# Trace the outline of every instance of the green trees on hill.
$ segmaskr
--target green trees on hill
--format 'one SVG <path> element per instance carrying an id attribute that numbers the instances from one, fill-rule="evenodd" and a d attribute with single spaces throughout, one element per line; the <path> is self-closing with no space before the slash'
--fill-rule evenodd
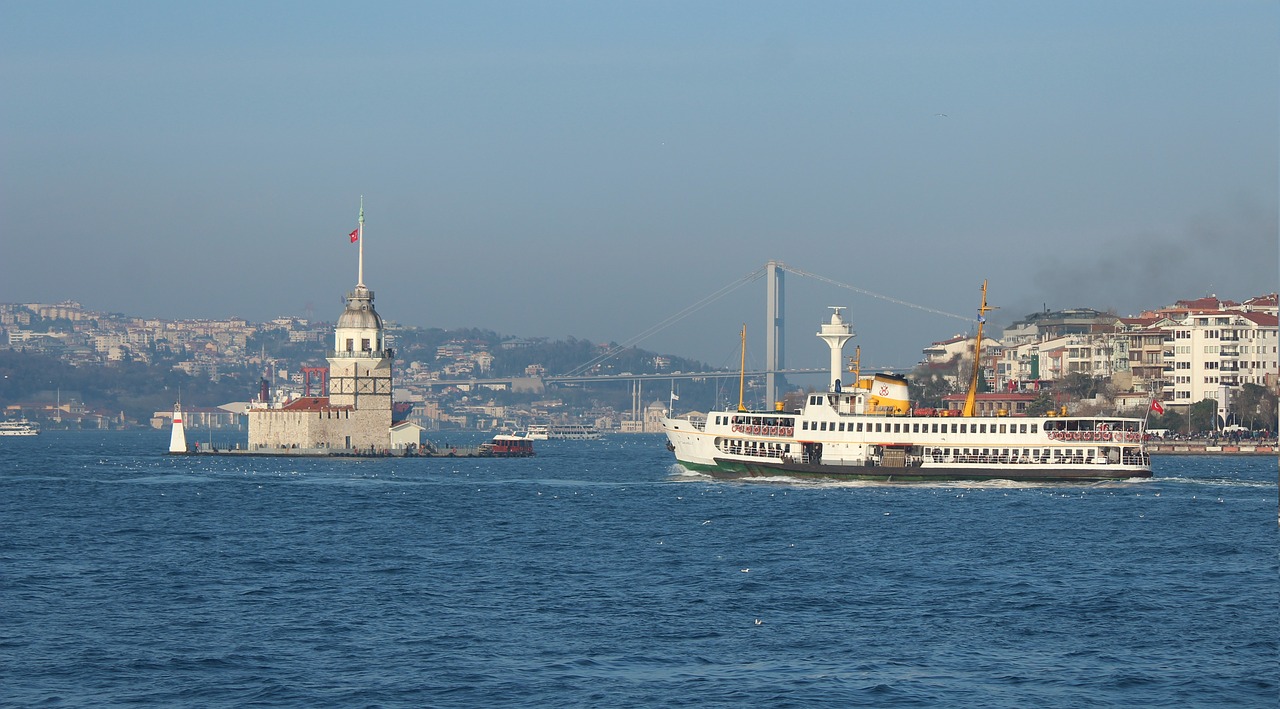
<path id="1" fill-rule="evenodd" d="M 168 365 L 151 365 L 135 362 L 122 362 L 99 366 L 72 366 L 52 356 L 0 350 L 0 405 L 31 403 L 53 403 L 53 391 L 76 392 L 88 408 L 114 414 L 122 411 L 131 420 L 146 423 L 154 412 L 171 408 L 181 392 L 182 400 L 193 406 L 214 406 L 238 399 L 247 399 L 255 379 L 246 372 L 223 372 L 216 382 L 207 378 L 191 376 Z M 38 396 L 44 401 L 33 401 Z"/>

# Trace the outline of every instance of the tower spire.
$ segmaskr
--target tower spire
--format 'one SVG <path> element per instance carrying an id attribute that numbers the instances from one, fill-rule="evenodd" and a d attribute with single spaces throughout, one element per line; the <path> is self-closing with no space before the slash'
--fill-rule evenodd
<path id="1" fill-rule="evenodd" d="M 358 227 L 358 244 L 359 248 L 358 273 L 358 278 L 357 287 L 364 287 L 363 276 L 363 251 L 364 243 L 363 228 L 364 224 L 363 201 L 363 197 L 361 194 Z"/>
<path id="2" fill-rule="evenodd" d="M 829 306 L 833 312 L 829 322 L 821 324 L 820 330 L 816 335 L 827 343 L 830 349 L 830 386 L 829 391 L 837 391 L 838 383 L 842 375 L 843 347 L 854 335 L 851 325 L 842 319 L 842 311 L 845 306 Z"/>

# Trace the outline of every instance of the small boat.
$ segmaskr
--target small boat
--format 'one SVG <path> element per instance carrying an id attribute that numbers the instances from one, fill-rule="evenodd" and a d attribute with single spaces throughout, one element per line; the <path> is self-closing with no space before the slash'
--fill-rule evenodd
<path id="1" fill-rule="evenodd" d="M 843 346 L 854 334 L 837 309 L 816 335 L 831 347 L 831 380 L 826 392 L 811 392 L 797 410 L 750 411 L 740 401 L 737 408 L 710 412 L 705 418 L 675 418 L 670 413 L 663 423 L 669 447 L 682 467 L 719 478 L 772 477 L 901 482 L 914 481 L 1002 480 L 1048 482 L 1121 480 L 1152 477 L 1151 464 L 1145 445 L 1146 419 L 1108 416 L 1030 416 L 976 415 L 977 370 L 973 373 L 963 410 L 933 412 L 910 408 L 907 379 L 891 374 L 860 375 L 855 364 L 843 386 Z M 985 281 L 975 343 L 982 342 L 982 325 L 987 307 Z"/>
<path id="2" fill-rule="evenodd" d="M 535 455 L 531 438 L 524 436 L 519 436 L 507 434 L 498 434 L 490 441 L 479 446 L 477 455 L 483 457 L 530 457 Z"/>
<path id="3" fill-rule="evenodd" d="M 10 421 L 0 421 L 0 436 L 34 436 L 40 433 L 38 425 L 23 418 Z"/>

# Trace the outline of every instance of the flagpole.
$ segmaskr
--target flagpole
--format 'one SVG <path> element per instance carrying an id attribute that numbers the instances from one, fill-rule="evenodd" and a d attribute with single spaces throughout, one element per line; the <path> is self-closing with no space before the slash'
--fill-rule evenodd
<path id="1" fill-rule="evenodd" d="M 358 272 L 358 280 L 357 287 L 364 287 L 363 278 L 363 248 L 364 244 L 363 227 L 364 223 L 363 204 L 363 197 L 361 194 L 358 227 L 358 245 L 359 249 Z"/>

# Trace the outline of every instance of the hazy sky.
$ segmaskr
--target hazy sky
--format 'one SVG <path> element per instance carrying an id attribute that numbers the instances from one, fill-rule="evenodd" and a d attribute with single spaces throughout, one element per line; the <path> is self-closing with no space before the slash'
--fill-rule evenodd
<path id="1" fill-rule="evenodd" d="M 384 317 L 413 326 L 479 326 L 514 335 L 625 341 L 773 259 L 821 276 L 938 310 L 971 316 L 984 277 L 1000 322 L 1043 308 L 1091 307 L 1127 313 L 1206 293 L 1237 299 L 1277 290 L 1280 102 L 1280 3 L 1270 1 L 980 2 L 15 2 L 0 5 L 0 302 L 79 300 L 89 308 L 163 317 L 270 317 L 291 314 L 334 320 L 356 276 L 356 248 L 347 241 L 363 194 L 366 208 L 366 280 Z M 825 347 L 813 337 L 827 305 L 849 305 L 867 364 L 912 364 L 927 343 L 969 329 L 967 324 L 789 274 L 787 282 L 788 364 L 825 366 Z M 647 348 L 736 365 L 738 327 L 748 324 L 752 362 L 763 362 L 764 284 L 757 280 L 639 344 Z"/>

